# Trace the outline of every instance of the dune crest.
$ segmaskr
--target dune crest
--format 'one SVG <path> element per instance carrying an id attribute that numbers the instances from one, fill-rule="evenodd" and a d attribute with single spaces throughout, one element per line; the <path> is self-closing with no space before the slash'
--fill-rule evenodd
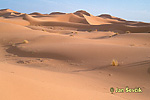
<path id="1" fill-rule="evenodd" d="M 57 12 L 53 12 L 48 15 L 56 15 L 65 14 L 67 13 Z"/>
<path id="2" fill-rule="evenodd" d="M 106 20 L 106 18 L 110 19 L 114 19 L 120 21 L 127 21 L 121 18 L 115 17 L 108 14 L 102 14 L 97 17 L 100 17 L 105 18 Z"/>
<path id="3" fill-rule="evenodd" d="M 0 12 L 10 12 L 19 13 L 19 12 L 9 9 L 1 9 Z"/>
<path id="4" fill-rule="evenodd" d="M 38 12 L 32 12 L 34 13 L 30 13 L 29 15 L 34 15 L 43 16 L 45 15 Z"/>
<path id="5" fill-rule="evenodd" d="M 81 17 L 85 17 L 83 15 L 91 16 L 91 14 L 83 10 L 79 10 L 79 11 L 74 12 L 74 14 L 80 16 Z"/>

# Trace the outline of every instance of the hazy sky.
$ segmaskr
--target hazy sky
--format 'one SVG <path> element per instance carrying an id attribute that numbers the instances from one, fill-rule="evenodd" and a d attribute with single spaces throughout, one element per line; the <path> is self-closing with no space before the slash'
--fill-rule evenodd
<path id="1" fill-rule="evenodd" d="M 129 20 L 134 20 L 141 21 L 150 22 L 150 0 L 0 0 L 0 9 L 8 8 L 13 10 L 25 13 L 37 12 L 44 13 L 49 13 L 54 11 L 67 12 L 67 13 L 74 12 L 77 10 L 85 10 L 94 15 L 106 14 L 110 14 L 114 16 L 123 18 Z"/>

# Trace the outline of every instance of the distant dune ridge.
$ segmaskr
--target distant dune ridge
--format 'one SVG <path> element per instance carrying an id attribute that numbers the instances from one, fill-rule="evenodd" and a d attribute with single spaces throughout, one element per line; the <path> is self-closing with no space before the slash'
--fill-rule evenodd
<path id="1" fill-rule="evenodd" d="M 36 15 L 43 16 L 43 14 L 36 12 L 28 14 L 31 15 Z"/>
<path id="2" fill-rule="evenodd" d="M 49 14 L 43 14 L 38 12 L 34 12 L 29 14 L 16 12 L 10 9 L 2 9 L 0 12 L 0 100 L 102 100 L 149 100 L 150 88 L 150 27 L 150 23 L 132 21 L 128 21 L 121 18 L 115 17 L 108 14 L 102 14 L 98 16 L 94 16 L 86 11 L 81 10 L 71 13 L 53 12 Z M 143 93 L 111 93 L 109 88 L 124 88 L 127 86 L 132 89 L 139 87 L 142 89 Z"/>
<path id="3" fill-rule="evenodd" d="M 120 33 L 125 33 L 126 31 L 130 31 L 135 33 L 140 32 L 148 32 L 150 31 L 149 27 L 150 23 L 146 23 L 131 21 L 127 21 L 123 19 L 112 16 L 107 14 L 103 14 L 98 16 L 94 16 L 87 12 L 83 10 L 80 10 L 73 13 L 68 13 L 57 12 L 53 12 L 48 15 L 49 14 L 43 14 L 36 12 L 28 14 L 24 14 L 14 11 L 10 9 L 4 9 L 0 10 L 0 16 L 6 17 L 9 18 L 21 17 L 27 21 L 32 25 L 52 26 L 60 26 L 76 28 L 78 30 L 84 30 L 88 31 L 90 28 L 90 30 L 107 31 L 114 31 Z"/>
<path id="4" fill-rule="evenodd" d="M 57 12 L 53 12 L 48 15 L 56 15 L 59 14 L 57 15 L 61 14 L 65 14 L 67 13 Z"/>
<path id="5" fill-rule="evenodd" d="M 0 16 L 6 17 L 15 16 L 21 15 L 22 14 L 16 11 L 14 11 L 10 9 L 3 9 L 1 10 L 0 11 Z"/>
<path id="6" fill-rule="evenodd" d="M 104 14 L 97 16 L 99 17 L 111 19 L 115 19 L 119 21 L 126 21 L 126 20 L 112 16 L 108 14 Z"/>
<path id="7" fill-rule="evenodd" d="M 91 14 L 83 10 L 79 10 L 79 11 L 74 12 L 74 14 L 80 16 L 81 17 L 85 17 L 82 15 L 93 16 Z"/>

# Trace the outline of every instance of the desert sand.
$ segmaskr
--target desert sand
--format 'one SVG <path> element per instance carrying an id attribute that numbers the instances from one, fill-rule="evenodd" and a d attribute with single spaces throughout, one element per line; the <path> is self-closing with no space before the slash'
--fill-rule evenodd
<path id="1" fill-rule="evenodd" d="M 82 10 L 71 13 L 53 12 L 49 14 L 43 14 L 36 12 L 29 14 L 22 13 L 8 9 L 2 9 L 0 12 L 0 100 L 102 100 L 149 100 L 150 90 L 150 23 L 139 22 L 133 21 L 129 21 L 106 14 L 95 16 L 87 12 Z M 118 88 L 125 88 L 126 86 L 133 88 L 139 87 L 142 89 L 142 93 L 110 93 L 110 87 Z M 112 67 L 112 60 L 114 59 L 118 61 L 118 65 Z"/>

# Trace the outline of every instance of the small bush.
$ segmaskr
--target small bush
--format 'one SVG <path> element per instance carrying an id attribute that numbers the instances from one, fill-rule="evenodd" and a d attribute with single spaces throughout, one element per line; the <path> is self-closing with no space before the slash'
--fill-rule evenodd
<path id="1" fill-rule="evenodd" d="M 71 34 L 70 36 L 74 37 L 72 36 L 75 36 Z"/>
<path id="2" fill-rule="evenodd" d="M 26 44 L 30 42 L 28 40 L 24 40 L 23 43 Z"/>
<path id="3" fill-rule="evenodd" d="M 53 27 L 50 27 L 50 29 L 53 29 Z"/>
<path id="4" fill-rule="evenodd" d="M 113 59 L 111 65 L 114 66 L 118 66 L 119 65 L 117 60 Z"/>
<path id="5" fill-rule="evenodd" d="M 76 35 L 78 32 L 75 32 Z"/>
<path id="6" fill-rule="evenodd" d="M 126 31 L 127 35 L 128 34 L 132 33 L 130 31 Z"/>
<path id="7" fill-rule="evenodd" d="M 88 32 L 92 32 L 92 29 L 91 29 L 89 30 L 88 31 Z"/>
<path id="8" fill-rule="evenodd" d="M 116 34 L 115 32 L 115 35 L 119 35 L 118 31 Z"/>
<path id="9" fill-rule="evenodd" d="M 109 35 L 109 37 L 112 37 L 112 35 Z"/>
<path id="10" fill-rule="evenodd" d="M 42 29 L 42 31 L 46 32 L 46 30 Z"/>
<path id="11" fill-rule="evenodd" d="M 96 29 L 95 31 L 97 32 L 99 30 Z"/>

